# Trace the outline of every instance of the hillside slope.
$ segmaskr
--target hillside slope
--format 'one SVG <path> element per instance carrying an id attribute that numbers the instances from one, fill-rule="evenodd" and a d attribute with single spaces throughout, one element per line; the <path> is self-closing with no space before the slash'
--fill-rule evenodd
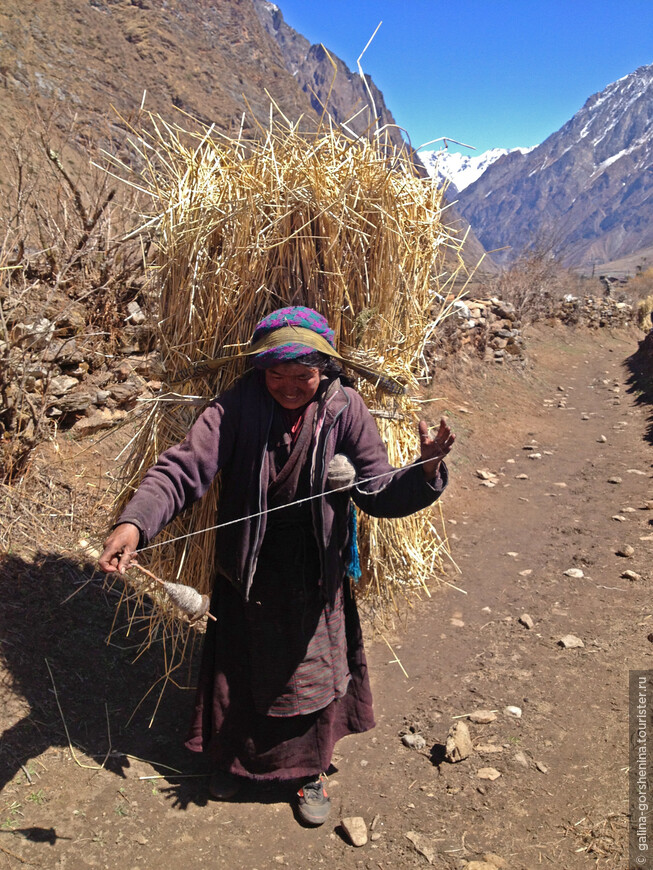
<path id="1" fill-rule="evenodd" d="M 286 117 L 314 131 L 326 105 L 332 118 L 360 136 L 376 128 L 375 116 L 395 147 L 404 148 L 404 139 L 373 80 L 354 74 L 340 58 L 311 43 L 285 23 L 279 8 L 263 0 L 168 0 L 163 4 L 147 0 L 34 0 L 24 3 L 8 0 L 0 8 L 0 123 L 5 134 L 0 140 L 0 189 L 6 205 L 13 202 L 17 189 L 18 164 L 28 165 L 38 187 L 37 199 L 48 201 L 53 171 L 46 156 L 48 147 L 63 154 L 63 161 L 82 188 L 88 180 L 88 159 L 104 149 L 114 153 L 124 140 L 127 125 L 135 120 L 141 107 L 190 128 L 196 119 L 227 134 L 258 135 L 269 122 L 271 100 Z M 469 264 L 477 263 L 484 251 L 461 217 L 451 212 L 451 223 L 467 234 L 466 253 Z M 416 159 L 416 172 L 427 175 Z"/>
<path id="2" fill-rule="evenodd" d="M 267 117 L 270 103 L 265 90 L 292 116 L 312 112 L 310 103 L 287 70 L 276 43 L 270 39 L 254 13 L 251 0 L 235 0 L 217 4 L 201 0 L 169 0 L 165 4 L 126 0 L 49 0 L 23 3 L 6 0 L 0 9 L 3 84 L 2 119 L 6 133 L 12 132 L 37 109 L 45 114 L 78 115 L 78 124 L 89 129 L 89 135 L 97 135 L 117 122 L 111 107 L 125 115 L 138 109 L 146 91 L 145 107 L 169 115 L 174 106 L 225 131 L 238 129 L 242 113 L 248 107 L 260 121 Z"/>

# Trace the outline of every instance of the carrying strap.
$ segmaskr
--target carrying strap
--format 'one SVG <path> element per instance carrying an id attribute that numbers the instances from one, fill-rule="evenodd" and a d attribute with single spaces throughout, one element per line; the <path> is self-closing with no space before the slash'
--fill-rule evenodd
<path id="1" fill-rule="evenodd" d="M 375 371 L 356 361 L 342 355 L 322 336 L 305 327 L 285 326 L 270 331 L 250 347 L 235 354 L 192 364 L 176 373 L 172 384 L 178 384 L 217 370 L 223 366 L 237 359 L 253 356 L 270 349 L 291 343 L 303 345 L 339 360 L 346 366 L 373 383 L 380 389 L 394 395 L 403 395 L 406 391 L 405 386 L 395 378 Z"/>

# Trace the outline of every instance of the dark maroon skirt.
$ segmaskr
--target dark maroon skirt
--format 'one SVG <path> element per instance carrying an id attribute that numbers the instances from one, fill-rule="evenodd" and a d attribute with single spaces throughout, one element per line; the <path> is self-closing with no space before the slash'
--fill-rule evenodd
<path id="1" fill-rule="evenodd" d="M 262 552 L 249 601 L 245 602 L 241 594 L 221 574 L 216 578 L 211 608 L 217 622 L 209 621 L 204 645 L 194 713 L 186 745 L 191 751 L 206 753 L 213 768 L 256 780 L 287 780 L 316 775 L 328 769 L 337 740 L 349 734 L 364 732 L 374 727 L 371 693 L 359 617 L 348 580 L 343 581 L 343 589 L 324 629 L 324 608 L 313 547 L 297 547 L 298 527 L 293 528 L 291 552 L 276 530 L 274 552 Z M 306 651 L 314 647 L 316 631 L 326 638 L 340 634 L 343 648 L 317 659 L 336 671 L 331 676 L 339 694 L 320 709 L 301 715 L 284 715 L 274 698 L 286 692 L 293 672 L 306 667 Z M 333 626 L 344 622 L 344 632 L 333 632 Z M 268 708 L 278 710 L 274 716 L 264 711 Z M 288 559 L 293 552 L 300 557 Z"/>

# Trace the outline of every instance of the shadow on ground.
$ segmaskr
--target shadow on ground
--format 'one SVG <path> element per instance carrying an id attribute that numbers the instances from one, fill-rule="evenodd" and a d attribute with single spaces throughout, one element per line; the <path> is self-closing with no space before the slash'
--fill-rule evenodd
<path id="1" fill-rule="evenodd" d="M 167 772 L 163 765 L 198 771 L 198 760 L 182 746 L 193 703 L 193 692 L 170 685 L 164 693 L 152 727 L 148 727 L 159 694 L 153 691 L 129 722 L 136 707 L 149 688 L 162 677 L 163 661 L 160 643 L 135 660 L 138 652 L 138 637 L 127 637 L 119 625 L 108 645 L 116 604 L 89 567 L 85 570 L 71 560 L 42 552 L 29 562 L 11 554 L 3 558 L 0 568 L 0 729 L 0 790 L 20 772 L 29 777 L 28 762 L 53 747 L 69 747 L 69 741 L 84 754 L 83 763 L 102 763 L 119 776 L 124 776 L 131 755 L 149 760 L 162 773 Z M 178 674 L 179 679 L 191 685 L 196 655 Z M 194 780 L 199 793 L 204 780 Z"/>
<path id="2" fill-rule="evenodd" d="M 639 342 L 638 350 L 625 360 L 625 365 L 629 373 L 628 382 L 628 391 L 635 396 L 636 405 L 648 405 L 650 409 L 647 419 L 647 427 L 646 438 L 649 443 L 653 444 L 653 330 L 651 330 L 645 338 Z"/>

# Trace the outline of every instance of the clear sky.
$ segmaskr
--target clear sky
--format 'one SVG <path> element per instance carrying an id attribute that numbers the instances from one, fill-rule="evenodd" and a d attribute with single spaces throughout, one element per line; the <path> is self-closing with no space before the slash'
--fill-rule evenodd
<path id="1" fill-rule="evenodd" d="M 477 147 L 476 154 L 493 147 L 536 146 L 573 116 L 591 95 L 639 67 L 653 63 L 653 0 L 466 0 L 284 0 L 276 0 L 286 22 L 315 44 L 321 42 L 356 70 L 356 60 L 380 21 L 384 22 L 362 60 L 363 70 L 374 78 L 398 124 L 406 128 L 414 147 L 443 135 Z M 449 146 L 472 156 L 476 152 Z"/>

